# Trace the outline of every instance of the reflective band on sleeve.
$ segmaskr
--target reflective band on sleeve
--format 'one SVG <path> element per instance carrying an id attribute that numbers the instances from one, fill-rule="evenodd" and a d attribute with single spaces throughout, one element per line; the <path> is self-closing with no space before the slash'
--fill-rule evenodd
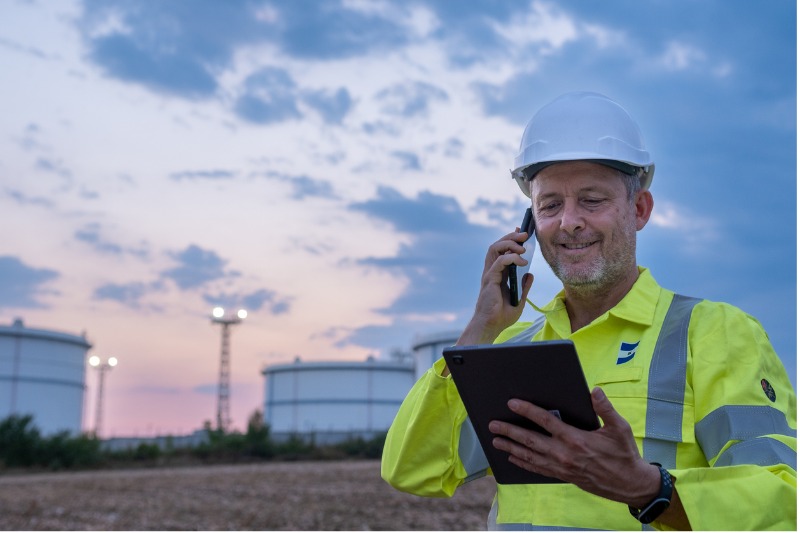
<path id="1" fill-rule="evenodd" d="M 465 479 L 465 483 L 477 479 L 484 477 L 487 473 L 489 467 L 488 462 L 469 418 L 466 418 L 461 427 L 458 451 L 459 456 L 468 476 Z"/>
<path id="2" fill-rule="evenodd" d="M 780 441 L 765 437 L 762 437 L 742 442 L 733 445 L 720 455 L 714 466 L 716 467 L 725 466 L 746 465 L 769 466 L 784 464 L 789 466 L 796 471 L 796 453 L 791 447 Z"/>
<path id="3" fill-rule="evenodd" d="M 753 438 L 771 435 L 780 435 L 796 437 L 796 431 L 790 428 L 784 413 L 770 406 L 729 405 L 718 408 L 706 416 L 696 425 L 695 432 L 697 440 L 709 462 L 718 455 L 727 442 L 736 440 L 741 441 L 746 441 Z"/>
<path id="4" fill-rule="evenodd" d="M 661 463 L 665 468 L 676 468 L 677 443 L 681 441 L 683 409 L 686 377 L 689 323 L 693 309 L 700 299 L 675 294 L 665 317 L 656 345 L 650 366 L 645 436 L 643 443 L 643 455 L 648 461 Z"/>

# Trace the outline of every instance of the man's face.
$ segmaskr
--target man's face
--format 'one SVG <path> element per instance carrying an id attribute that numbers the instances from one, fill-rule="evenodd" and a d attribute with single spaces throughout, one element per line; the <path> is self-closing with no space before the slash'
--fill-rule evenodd
<path id="1" fill-rule="evenodd" d="M 650 210 L 640 211 L 642 194 L 651 199 L 647 191 L 640 192 L 634 201 L 628 201 L 625 184 L 617 171 L 602 165 L 580 161 L 553 164 L 540 171 L 531 183 L 531 194 L 538 238 L 543 256 L 565 287 L 576 289 L 609 289 L 636 276 L 636 233 L 647 221 Z"/>

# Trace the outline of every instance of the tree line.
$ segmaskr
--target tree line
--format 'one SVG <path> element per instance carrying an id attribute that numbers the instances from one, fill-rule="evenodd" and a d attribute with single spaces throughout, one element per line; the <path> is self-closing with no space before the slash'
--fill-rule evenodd
<path id="1" fill-rule="evenodd" d="M 297 435 L 278 442 L 273 439 L 260 411 L 255 411 L 249 418 L 246 432 L 227 432 L 212 428 L 209 421 L 204 424 L 207 439 L 197 445 L 176 447 L 168 436 L 164 445 L 143 442 L 133 447 L 122 450 L 103 449 L 102 441 L 92 434 L 73 435 L 66 431 L 46 436 L 41 434 L 32 415 L 12 415 L 0 421 L 0 470 L 51 470 L 164 466 L 265 461 L 314 460 L 338 460 L 350 458 L 380 458 L 385 438 L 385 433 L 370 439 L 356 437 L 334 444 L 318 444 L 312 439 Z"/>

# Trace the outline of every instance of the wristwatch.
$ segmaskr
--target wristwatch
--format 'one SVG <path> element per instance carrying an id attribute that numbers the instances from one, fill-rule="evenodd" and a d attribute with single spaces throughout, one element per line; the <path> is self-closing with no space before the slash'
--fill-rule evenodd
<path id="1" fill-rule="evenodd" d="M 660 463 L 649 463 L 658 467 L 661 475 L 661 486 L 658 495 L 642 509 L 637 509 L 629 505 L 630 513 L 643 524 L 649 524 L 657 518 L 669 507 L 673 491 L 673 486 L 672 479 L 668 471 L 662 467 Z"/>

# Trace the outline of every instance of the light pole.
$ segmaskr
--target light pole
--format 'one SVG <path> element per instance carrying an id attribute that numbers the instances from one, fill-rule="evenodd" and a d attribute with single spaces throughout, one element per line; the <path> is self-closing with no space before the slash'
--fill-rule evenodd
<path id="1" fill-rule="evenodd" d="M 217 405 L 217 429 L 224 432 L 228 431 L 231 422 L 229 401 L 230 395 L 230 326 L 238 324 L 247 317 L 247 310 L 241 309 L 233 316 L 226 316 L 225 311 L 222 307 L 215 307 L 212 311 L 212 323 L 220 324 L 222 328 L 221 348 Z"/>
<path id="2" fill-rule="evenodd" d="M 89 359 L 89 364 L 93 367 L 98 370 L 99 374 L 96 405 L 95 410 L 95 426 L 94 431 L 95 437 L 99 438 L 102 427 L 102 410 L 103 400 L 104 380 L 105 374 L 118 364 L 118 360 L 114 357 L 109 357 L 106 362 L 102 362 L 99 356 L 91 356 Z"/>

